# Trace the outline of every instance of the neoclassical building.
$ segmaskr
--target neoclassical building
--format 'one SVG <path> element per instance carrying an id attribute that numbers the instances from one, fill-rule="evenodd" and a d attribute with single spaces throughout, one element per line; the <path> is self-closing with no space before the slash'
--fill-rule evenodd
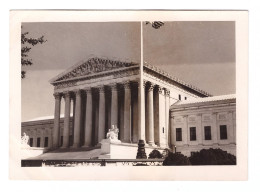
<path id="1" fill-rule="evenodd" d="M 203 118 L 210 111 L 216 111 L 214 114 L 219 114 L 226 110 L 232 110 L 228 108 L 218 111 L 219 108 L 214 104 L 207 106 L 209 110 L 201 111 L 198 106 L 196 109 L 191 105 L 186 106 L 185 102 L 213 98 L 210 94 L 180 80 L 172 76 L 156 67 L 145 64 L 143 67 L 143 74 L 140 74 L 140 65 L 137 63 L 112 60 L 94 57 L 72 67 L 50 80 L 50 82 L 54 87 L 55 108 L 54 113 L 53 124 L 48 127 L 52 136 L 48 136 L 48 147 L 55 149 L 60 148 L 64 149 L 69 148 L 86 148 L 100 145 L 101 140 L 106 138 L 104 137 L 113 124 L 119 128 L 119 139 L 124 144 L 137 145 L 139 139 L 143 139 L 149 148 L 169 148 L 175 149 L 175 145 L 178 151 L 183 152 L 188 155 L 193 151 L 186 147 L 199 145 L 198 151 L 203 144 L 202 132 L 197 130 L 196 134 L 202 134 L 197 137 L 199 142 L 189 142 L 187 137 L 189 124 L 180 124 L 180 122 L 190 122 L 187 117 L 200 114 L 199 119 Z M 204 144 L 215 145 L 221 143 L 220 140 L 215 140 L 216 127 L 212 133 L 213 142 L 204 142 Z M 178 128 L 182 128 L 182 141 L 176 141 L 176 135 Z M 22 123 L 22 129 L 26 132 L 31 133 L 26 123 Z M 61 102 L 63 99 L 65 103 L 65 112 L 61 111 Z M 140 113 L 140 105 L 144 104 L 144 113 Z M 232 117 L 235 123 L 235 108 L 233 108 Z M 138 96 L 142 90 L 145 95 L 142 97 Z M 46 146 L 42 140 L 41 147 Z M 64 114 L 64 118 L 61 118 L 61 114 Z M 214 119 L 214 115 L 208 118 Z M 227 118 L 231 117 L 228 112 Z M 202 129 L 201 127 L 197 126 L 197 129 Z M 195 118 L 195 122 L 200 121 Z M 234 136 L 232 142 L 235 143 Z M 29 122 L 32 124 L 36 122 Z"/>

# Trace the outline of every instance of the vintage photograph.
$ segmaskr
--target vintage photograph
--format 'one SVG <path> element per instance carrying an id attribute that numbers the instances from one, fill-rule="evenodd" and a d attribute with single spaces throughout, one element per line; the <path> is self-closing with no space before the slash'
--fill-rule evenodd
<path id="1" fill-rule="evenodd" d="M 66 23 L 60 22 L 56 23 L 22 23 L 21 43 L 22 85 L 22 137 L 24 156 L 21 166 L 67 166 L 146 165 L 236 165 L 236 131 L 235 60 L 235 22 L 231 21 L 178 21 L 146 21 L 144 22 L 122 22 Z M 141 48 L 144 56 L 141 64 Z M 140 96 L 142 88 L 144 95 Z"/>
<path id="2" fill-rule="evenodd" d="M 18 151 L 9 157 L 14 158 L 19 170 L 30 178 L 47 178 L 55 169 L 62 168 L 59 176 L 53 178 L 71 178 L 72 173 L 79 173 L 72 179 L 117 178 L 119 174 L 126 179 L 154 178 L 167 180 L 178 179 L 183 180 L 193 177 L 187 174 L 190 168 L 205 176 L 193 176 L 199 179 L 209 175 L 208 179 L 242 178 L 246 175 L 242 170 L 247 161 L 247 156 L 241 155 L 247 153 L 247 111 L 246 92 L 247 88 L 246 79 L 247 62 L 246 51 L 246 14 L 221 12 L 221 18 L 217 12 L 155 12 L 147 17 L 147 12 L 67 12 L 57 11 L 38 14 L 46 16 L 43 20 L 39 17 L 31 18 L 35 12 L 27 14 L 15 23 L 17 31 L 13 37 L 20 46 L 15 53 L 19 55 L 13 64 L 21 61 L 20 70 L 15 70 L 19 77 L 21 118 L 10 131 L 12 152 Z M 113 168 L 113 176 L 100 175 Z M 84 170 L 98 175 L 85 175 Z M 34 177 L 36 167 L 41 173 Z M 231 173 L 238 173 L 242 176 L 232 177 Z M 136 166 L 143 173 L 137 175 Z M 150 173 L 156 169 L 157 176 Z M 63 171 L 71 173 L 68 175 L 62 175 Z M 48 13 L 53 15 L 48 18 Z M 136 14 L 135 18 L 130 14 Z"/>

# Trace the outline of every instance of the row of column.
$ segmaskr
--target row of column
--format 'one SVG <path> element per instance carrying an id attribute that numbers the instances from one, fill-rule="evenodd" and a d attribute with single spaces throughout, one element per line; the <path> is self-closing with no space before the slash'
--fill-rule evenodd
<path id="1" fill-rule="evenodd" d="M 69 147 L 69 127 L 70 120 L 71 102 L 72 94 L 76 95 L 75 96 L 75 113 L 73 114 L 74 118 L 73 147 L 71 147 L 76 148 L 80 147 L 81 112 L 82 102 L 82 91 L 86 92 L 86 104 L 86 108 L 84 129 L 85 133 L 84 138 L 84 143 L 83 147 L 87 147 L 91 146 L 92 140 L 92 127 L 93 121 L 92 114 L 93 108 L 92 110 L 93 96 L 93 89 L 87 88 L 83 90 L 77 90 L 72 92 L 54 93 L 55 101 L 54 130 L 53 133 L 53 148 L 59 147 L 60 129 L 60 118 L 61 98 L 64 97 L 65 103 L 64 128 L 63 131 L 63 143 L 62 148 L 66 148 Z M 159 96 L 157 97 L 162 97 L 162 88 L 157 85 L 144 81 L 143 87 L 145 91 L 147 87 L 147 111 L 148 123 L 147 128 L 143 127 L 138 127 L 138 129 L 143 129 L 142 131 L 137 129 L 137 141 L 142 138 L 139 133 L 143 132 L 148 131 L 148 135 L 147 142 L 150 146 L 155 144 L 155 135 L 154 130 L 156 126 L 159 128 L 166 125 L 160 125 L 160 118 L 166 118 L 160 115 L 161 111 L 159 106 L 159 124 L 155 126 L 154 121 L 154 103 L 153 92 L 155 85 L 157 88 Z M 131 130 L 132 129 L 131 120 L 131 99 L 131 82 L 128 81 L 123 83 L 124 91 L 124 99 L 123 106 L 124 104 L 123 115 L 122 113 L 124 123 L 121 129 L 121 141 L 129 143 L 133 141 Z M 98 125 L 97 138 L 98 142 L 105 138 L 106 106 L 105 89 L 104 85 L 96 88 L 99 93 Z M 108 86 L 112 87 L 111 88 L 111 125 L 118 125 L 118 106 L 119 102 L 118 95 L 118 84 L 113 84 Z M 138 105 L 142 102 L 146 101 L 138 101 Z M 165 93 L 170 93 L 167 89 Z M 157 134 L 161 134 L 160 129 Z M 137 119 L 141 118 L 140 114 Z M 164 102 L 161 106 L 165 105 Z"/>

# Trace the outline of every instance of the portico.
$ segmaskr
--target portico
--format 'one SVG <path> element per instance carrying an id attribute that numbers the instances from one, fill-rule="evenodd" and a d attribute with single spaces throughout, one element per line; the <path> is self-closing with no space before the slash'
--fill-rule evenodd
<path id="1" fill-rule="evenodd" d="M 94 57 L 71 68 L 54 78 L 50 82 L 54 87 L 55 108 L 54 117 L 53 140 L 53 148 L 72 148 L 89 147 L 99 145 L 109 129 L 114 125 L 119 128 L 119 138 L 122 143 L 128 143 L 137 144 L 140 139 L 145 135 L 144 139 L 147 145 L 151 146 L 164 148 L 170 146 L 169 133 L 169 109 L 170 105 L 178 100 L 178 94 L 182 94 L 188 97 L 199 97 L 207 95 L 180 82 L 157 70 L 148 66 L 144 66 L 144 78 L 140 79 L 140 65 L 136 63 L 116 61 Z M 61 103 L 64 99 L 65 107 L 64 115 L 65 114 L 63 127 L 60 127 Z M 144 116 L 141 116 L 139 107 L 142 103 L 145 104 Z M 145 90 L 143 101 L 137 96 L 141 89 Z M 70 126 L 70 113 L 73 117 L 72 126 Z M 138 126 L 140 121 L 142 121 L 142 126 Z M 142 80 L 142 87 L 139 85 Z M 72 101 L 73 107 L 70 106 Z"/>

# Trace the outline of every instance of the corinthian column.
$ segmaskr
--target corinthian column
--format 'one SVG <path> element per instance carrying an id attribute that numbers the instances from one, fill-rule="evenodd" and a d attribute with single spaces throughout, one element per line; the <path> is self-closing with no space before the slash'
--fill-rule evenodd
<path id="1" fill-rule="evenodd" d="M 104 87 L 100 87 L 98 88 L 99 92 L 99 116 L 98 133 L 98 143 L 103 139 L 105 139 L 105 91 Z"/>
<path id="2" fill-rule="evenodd" d="M 150 145 L 154 145 L 154 119 L 153 102 L 153 92 L 154 86 L 152 83 L 149 85 L 147 99 L 148 109 L 147 113 L 148 111 L 148 144 Z"/>
<path id="3" fill-rule="evenodd" d="M 81 90 L 77 90 L 75 94 L 76 94 L 76 101 L 75 114 L 74 131 L 73 147 L 72 145 L 73 148 L 78 148 L 80 145 L 80 135 L 81 119 Z"/>
<path id="4" fill-rule="evenodd" d="M 63 138 L 63 143 L 62 148 L 66 148 L 69 147 L 69 135 L 70 119 L 70 112 L 71 100 L 71 96 L 70 92 L 66 92 L 64 93 L 65 105 L 65 110 L 64 121 Z"/>
<path id="5" fill-rule="evenodd" d="M 146 81 L 140 81 L 138 84 L 138 91 L 139 89 L 138 98 L 138 140 L 143 140 L 145 141 L 145 109 L 145 91 Z"/>
<path id="6" fill-rule="evenodd" d="M 53 138 L 53 146 L 51 147 L 56 148 L 57 148 L 59 144 L 60 130 L 60 114 L 61 94 L 59 93 L 54 93 L 55 101 L 55 106 L 54 117 L 54 121 Z"/>
<path id="7" fill-rule="evenodd" d="M 111 87 L 111 94 L 112 92 L 111 97 L 111 125 L 116 125 L 117 127 L 118 123 L 118 94 L 117 85 L 115 84 L 114 83 Z"/>
<path id="8" fill-rule="evenodd" d="M 92 140 L 92 92 L 91 88 L 90 88 L 86 90 L 86 96 L 87 94 L 86 101 L 86 109 L 85 132 L 85 140 L 84 147 L 88 147 L 91 146 Z"/>
<path id="9" fill-rule="evenodd" d="M 125 94 L 124 99 L 124 130 L 123 141 L 126 142 L 130 143 L 131 141 L 131 91 L 130 82 L 125 82 L 124 85 L 124 90 Z"/>

